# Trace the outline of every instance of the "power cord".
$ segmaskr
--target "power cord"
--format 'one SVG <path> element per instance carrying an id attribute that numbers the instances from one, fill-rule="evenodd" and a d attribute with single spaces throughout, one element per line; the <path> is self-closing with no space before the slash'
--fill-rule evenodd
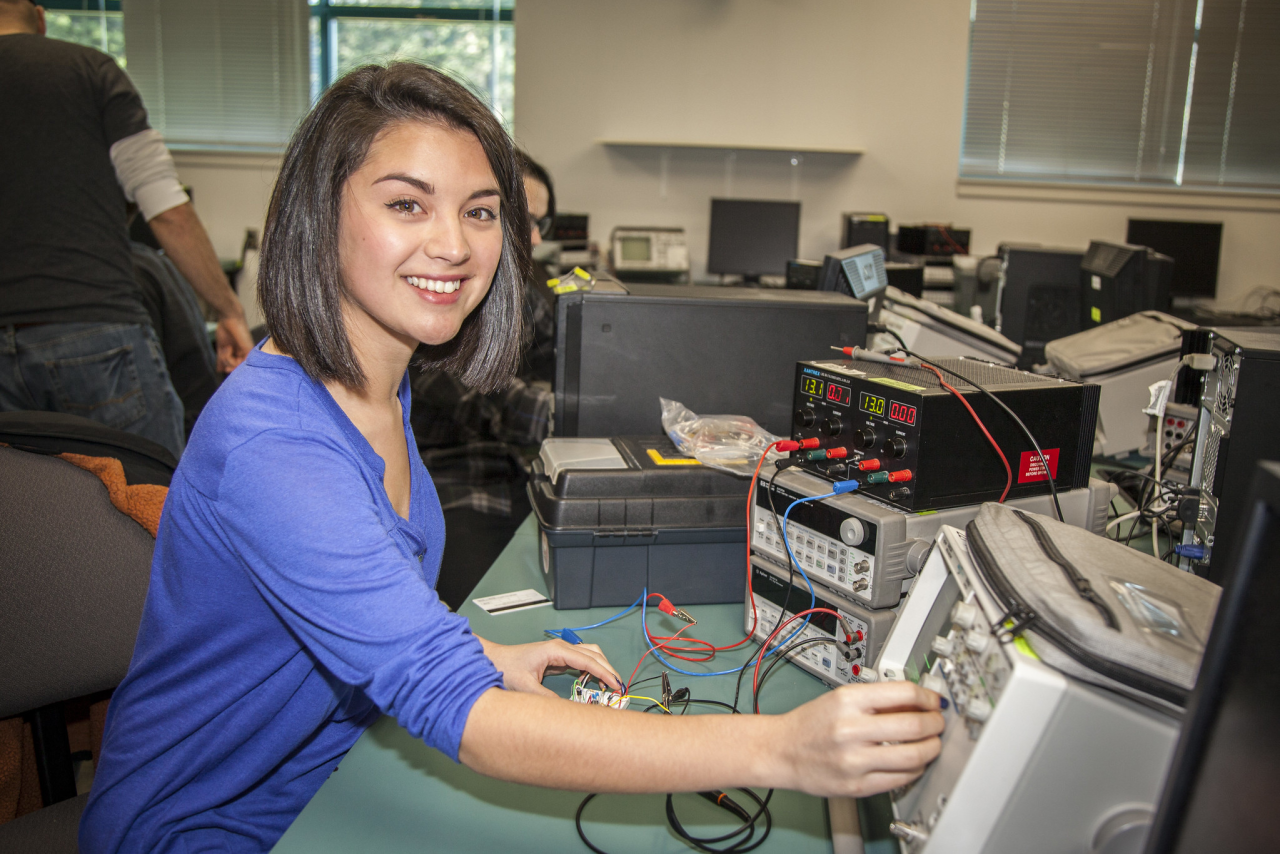
<path id="1" fill-rule="evenodd" d="M 1053 504 L 1059 521 L 1065 522 L 1051 469 L 1039 444 L 1019 416 L 1002 401 L 981 385 L 959 373 L 925 358 L 907 349 L 901 351 L 925 365 L 930 365 L 963 381 L 976 389 L 995 403 L 1013 420 L 1034 449 L 1039 459 L 1049 485 Z"/>

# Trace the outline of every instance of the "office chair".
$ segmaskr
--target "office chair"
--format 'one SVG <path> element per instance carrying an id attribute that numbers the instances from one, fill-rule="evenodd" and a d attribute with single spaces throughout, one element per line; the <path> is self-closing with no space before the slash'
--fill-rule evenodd
<path id="1" fill-rule="evenodd" d="M 88 796 L 76 797 L 62 701 L 113 688 L 126 675 L 147 590 L 154 539 L 142 526 L 113 507 L 103 483 L 94 475 L 56 457 L 0 446 L 0 570 L 0 673 L 4 674 L 4 689 L 0 696 L 0 718 L 24 714 L 32 724 L 44 808 L 0 826 L 0 853 L 12 851 L 76 852 L 79 815 Z"/>

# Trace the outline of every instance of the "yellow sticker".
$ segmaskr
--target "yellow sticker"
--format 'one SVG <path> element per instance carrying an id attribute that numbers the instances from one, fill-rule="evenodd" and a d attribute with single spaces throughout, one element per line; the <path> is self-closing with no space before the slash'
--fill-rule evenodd
<path id="1" fill-rule="evenodd" d="M 900 381 L 881 377 L 868 377 L 867 379 L 874 382 L 903 390 L 915 392 L 925 392 L 927 388 Z"/>
<path id="2" fill-rule="evenodd" d="M 683 465 L 703 465 L 699 460 L 684 457 L 674 457 L 670 458 L 662 456 L 656 449 L 648 449 L 647 454 L 654 463 L 658 465 L 678 466 Z"/>
<path id="3" fill-rule="evenodd" d="M 1014 645 L 1017 650 L 1027 656 L 1038 661 L 1040 659 L 1023 636 L 1019 636 L 1014 641 Z"/>
<path id="4" fill-rule="evenodd" d="M 576 284 L 564 284 L 553 287 L 553 291 L 558 295 L 574 292 L 580 289 Z"/>
<path id="5" fill-rule="evenodd" d="M 1090 311 L 1090 315 L 1093 322 L 1101 323 L 1101 312 L 1099 307 L 1091 307 Z"/>

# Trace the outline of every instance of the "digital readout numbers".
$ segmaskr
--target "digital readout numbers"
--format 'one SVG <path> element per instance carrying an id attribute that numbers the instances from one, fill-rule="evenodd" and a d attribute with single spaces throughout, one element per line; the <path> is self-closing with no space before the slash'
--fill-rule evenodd
<path id="1" fill-rule="evenodd" d="M 806 375 L 802 380 L 802 393 L 825 399 L 847 407 L 851 402 L 851 388 L 835 383 L 828 383 Z M 897 402 L 888 402 L 888 418 L 908 425 L 915 425 L 917 413 L 916 407 Z M 870 414 L 885 417 L 886 405 L 885 398 L 860 391 L 859 409 Z"/>
<path id="2" fill-rule="evenodd" d="M 916 407 L 901 403 L 890 401 L 888 405 L 888 418 L 908 425 L 915 425 L 917 413 Z M 861 391 L 859 408 L 863 411 L 873 415 L 884 417 L 886 408 L 886 399 Z"/>

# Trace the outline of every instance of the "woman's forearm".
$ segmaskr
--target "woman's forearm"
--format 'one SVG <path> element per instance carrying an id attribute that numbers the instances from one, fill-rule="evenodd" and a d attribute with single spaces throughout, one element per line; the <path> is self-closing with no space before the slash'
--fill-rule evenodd
<path id="1" fill-rule="evenodd" d="M 482 695 L 473 706 L 465 728 L 460 753 L 461 762 L 483 774 L 507 780 L 555 788 L 595 792 L 655 792 L 704 790 L 729 786 L 780 785 L 786 775 L 769 743 L 779 737 L 778 716 L 712 715 L 667 716 L 572 703 L 557 698 L 493 689 Z"/>
<path id="2" fill-rule="evenodd" d="M 938 696 L 906 681 L 844 687 L 826 694 L 784 715 L 715 715 L 669 716 L 575 704 L 558 698 L 491 689 L 474 703 L 461 742 L 460 759 L 476 771 L 502 779 L 556 788 L 596 792 L 646 792 L 701 791 L 742 786 L 792 788 L 819 795 L 863 796 L 901 786 L 918 776 L 938 752 L 943 725 Z"/>

